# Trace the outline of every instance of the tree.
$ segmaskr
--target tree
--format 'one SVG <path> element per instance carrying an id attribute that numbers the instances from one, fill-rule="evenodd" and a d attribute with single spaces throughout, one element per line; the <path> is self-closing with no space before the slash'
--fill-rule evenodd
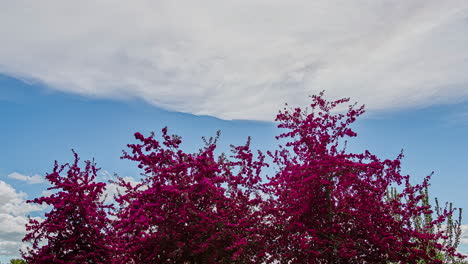
<path id="1" fill-rule="evenodd" d="M 205 146 L 195 153 L 186 153 L 180 147 L 181 137 L 169 134 L 167 128 L 162 129 L 160 142 L 154 133 L 148 136 L 135 132 L 137 143 L 128 145 L 130 151 L 124 151 L 122 158 L 136 162 L 143 172 L 141 182 L 133 184 L 120 177 L 113 181 L 124 190 L 114 197 L 117 204 L 115 208 L 101 203 L 105 183 L 95 182 L 97 170 L 93 162 L 87 161 L 83 170 L 78 167 L 78 154 L 73 165 L 55 165 L 52 173 L 45 176 L 54 186 L 48 189 L 60 191 L 48 197 L 41 197 L 28 202 L 41 204 L 45 203 L 53 207 L 42 222 L 31 219 L 25 241 L 32 241 L 32 249 L 23 257 L 30 263 L 112 263 L 116 264 L 157 263 L 211 264 L 216 263 L 286 263 L 290 264 L 313 263 L 341 264 L 346 263 L 442 263 L 441 256 L 452 261 L 461 256 L 455 252 L 456 238 L 452 239 L 439 228 L 445 220 L 456 227 L 460 222 L 453 224 L 451 207 L 444 209 L 437 207 L 433 218 L 427 194 L 430 176 L 426 177 L 421 184 L 412 184 L 409 176 L 400 173 L 401 154 L 394 159 L 381 159 L 367 151 L 355 154 L 347 152 L 345 138 L 358 136 L 349 126 L 365 111 L 363 106 L 350 105 L 344 114 L 336 113 L 336 108 L 350 100 L 326 101 L 322 93 L 311 97 L 311 111 L 286 108 L 277 115 L 278 126 L 282 131 L 277 138 L 280 142 L 278 149 L 254 155 L 248 139 L 245 145 L 233 146 L 231 155 L 215 155 L 218 137 L 205 140 Z M 270 166 L 278 168 L 272 175 L 266 175 L 264 169 Z M 113 208 L 112 219 L 105 213 Z M 392 191 L 395 186 L 399 192 Z M 67 169 L 66 175 L 60 175 Z"/>
<path id="2" fill-rule="evenodd" d="M 26 264 L 26 261 L 22 259 L 11 259 L 10 262 L 10 264 Z"/>
<path id="3" fill-rule="evenodd" d="M 435 226 L 451 215 L 451 211 L 445 211 L 422 228 L 417 228 L 412 220 L 431 213 L 430 205 L 424 204 L 424 196 L 418 193 L 429 185 L 429 176 L 421 184 L 411 185 L 409 176 L 400 174 L 401 153 L 395 160 L 381 160 L 367 150 L 361 154 L 346 153 L 344 138 L 358 135 L 349 127 L 364 111 L 363 106 L 350 105 L 346 114 L 334 113 L 335 108 L 350 100 L 325 101 L 323 93 L 312 97 L 311 113 L 298 108 L 281 110 L 276 119 L 279 123 L 278 127 L 285 130 L 276 138 L 288 141 L 285 145 L 270 155 L 279 168 L 269 184 L 271 193 L 276 197 L 271 201 L 276 230 L 269 230 L 278 236 L 270 242 L 268 252 L 274 252 L 271 257 L 281 263 L 327 263 L 443 263 L 437 258 L 439 250 L 450 256 L 456 255 L 454 248 L 439 243 L 438 239 L 443 237 L 443 232 L 433 232 Z M 397 199 L 386 200 L 387 190 L 392 186 L 401 186 L 402 190 Z"/>
<path id="4" fill-rule="evenodd" d="M 441 243 L 447 248 L 457 248 L 460 242 L 461 235 L 462 209 L 458 208 L 458 220 L 453 220 L 453 214 L 448 215 L 444 222 L 439 222 L 435 227 L 433 226 L 427 230 L 432 233 L 444 231 L 444 235 L 441 239 Z M 434 212 L 430 211 L 427 212 L 422 215 L 414 215 L 413 220 L 414 226 L 419 230 L 424 230 L 426 226 L 430 226 L 434 218 L 433 213 L 438 217 L 448 211 L 451 212 L 455 212 L 452 203 L 446 203 L 444 208 L 440 207 L 438 199 L 435 198 Z M 444 251 L 438 251 L 438 259 L 443 261 L 445 263 L 460 263 L 460 258 L 457 256 L 444 254 Z M 427 186 L 419 192 L 423 196 L 422 201 L 422 205 L 431 207 L 428 186 Z M 388 200 L 399 199 L 399 194 L 396 188 L 392 187 L 388 193 L 387 198 Z"/>
<path id="5" fill-rule="evenodd" d="M 190 154 L 178 149 L 181 142 L 180 137 L 168 134 L 166 127 L 162 131 L 162 143 L 156 140 L 154 134 L 146 137 L 136 132 L 135 137 L 142 144 L 130 144 L 131 153 L 124 152 L 123 158 L 138 162 L 138 167 L 144 170 L 144 177 L 141 184 L 134 186 L 120 178 L 118 182 L 127 192 L 115 198 L 120 206 L 116 214 L 115 230 L 120 240 L 121 263 L 261 263 L 265 256 L 261 231 L 261 213 L 258 209 L 261 201 L 258 187 L 260 171 L 263 166 L 262 157 L 257 161 L 253 161 L 248 142 L 245 146 L 233 147 L 234 161 L 230 161 L 223 155 L 216 158 L 214 154 L 217 138 L 205 141 L 206 146 L 197 153 Z M 233 173 L 237 166 L 238 174 Z"/>
<path id="6" fill-rule="evenodd" d="M 27 201 L 29 203 L 52 205 L 51 211 L 45 214 L 45 220 L 31 219 L 26 228 L 28 232 L 23 240 L 32 243 L 32 247 L 27 252 L 23 252 L 23 257 L 30 264 L 61 264 L 84 263 L 102 264 L 110 262 L 112 254 L 108 231 L 108 220 L 106 210 L 111 206 L 104 205 L 101 198 L 105 187 L 105 183 L 95 182 L 98 170 L 93 162 L 87 160 L 83 169 L 78 166 L 79 156 L 74 152 L 75 159 L 73 164 L 66 164 L 59 166 L 56 161 L 52 173 L 46 175 L 46 179 L 53 185 L 47 190 L 57 190 L 54 194 Z"/>

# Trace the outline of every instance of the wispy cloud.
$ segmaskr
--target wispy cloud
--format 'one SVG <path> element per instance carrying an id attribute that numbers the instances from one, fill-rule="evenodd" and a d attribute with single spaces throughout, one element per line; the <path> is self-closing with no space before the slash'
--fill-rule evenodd
<path id="1" fill-rule="evenodd" d="M 14 172 L 10 174 L 9 173 L 8 178 L 9 178 L 18 180 L 23 181 L 29 184 L 38 184 L 43 183 L 45 182 L 45 178 L 42 176 L 36 174 L 32 176 L 29 176 L 21 174 L 17 172 Z"/>
<path id="2" fill-rule="evenodd" d="M 197 114 L 206 114 L 228 119 L 248 119 L 271 120 L 279 107 L 285 102 L 302 105 L 307 102 L 307 96 L 324 89 L 333 97 L 350 96 L 368 105 L 368 109 L 391 109 L 451 102 L 468 97 L 468 34 L 464 34 L 468 25 L 468 0 L 449 0 L 375 1 L 369 0 L 347 1 L 323 0 L 316 1 L 298 0 L 283 1 L 269 0 L 216 1 L 212 0 L 177 2 L 168 0 L 158 1 L 81 1 L 74 4 L 66 1 L 45 0 L 41 1 L 10 1 L 3 3 L 0 12 L 0 34 L 3 38 L 0 53 L 0 72 L 26 79 L 39 81 L 59 90 L 100 97 L 137 97 L 164 108 Z"/>

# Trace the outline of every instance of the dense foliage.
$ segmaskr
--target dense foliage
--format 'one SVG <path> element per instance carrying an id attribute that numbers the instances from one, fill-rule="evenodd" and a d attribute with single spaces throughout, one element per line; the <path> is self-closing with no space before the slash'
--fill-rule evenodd
<path id="1" fill-rule="evenodd" d="M 95 182 L 98 170 L 93 162 L 87 160 L 83 169 L 78 166 L 79 158 L 75 152 L 75 160 L 73 164 L 65 164 L 60 166 L 56 163 L 51 174 L 46 174 L 46 178 L 53 186 L 48 189 L 57 191 L 46 197 L 41 197 L 27 202 L 52 206 L 52 210 L 45 214 L 45 220 L 31 219 L 26 228 L 28 232 L 23 241 L 28 241 L 32 243 L 32 248 L 26 253 L 22 255 L 29 264 L 44 264 L 93 263 L 100 264 L 109 263 L 113 254 L 109 235 L 109 220 L 106 210 L 111 207 L 104 205 L 101 198 L 106 184 L 99 182 Z"/>
<path id="2" fill-rule="evenodd" d="M 115 181 L 124 191 L 115 197 L 115 209 L 103 204 L 102 199 L 105 183 L 95 182 L 97 170 L 92 162 L 87 161 L 84 171 L 78 167 L 78 156 L 72 165 L 55 166 L 53 172 L 46 177 L 59 192 L 29 202 L 50 204 L 53 208 L 43 222 L 31 219 L 25 241 L 32 241 L 32 248 L 23 254 L 28 263 L 103 263 L 127 264 L 140 263 L 356 263 L 441 263 L 443 258 L 454 260 L 458 257 L 452 244 L 443 242 L 447 237 L 438 227 L 453 214 L 451 210 L 438 210 L 435 219 L 427 217 L 433 213 L 423 192 L 429 184 L 429 176 L 421 184 L 411 185 L 409 176 L 400 174 L 401 153 L 395 160 L 382 160 L 368 151 L 358 154 L 346 152 L 344 138 L 357 136 L 350 126 L 364 111 L 363 107 L 350 106 L 345 114 L 335 113 L 335 109 L 349 100 L 328 101 L 320 94 L 312 97 L 311 113 L 299 108 L 281 110 L 276 119 L 282 132 L 277 138 L 282 144 L 274 151 L 253 153 L 250 147 L 250 138 L 243 146 L 232 146 L 232 156 L 215 155 L 218 137 L 205 141 L 205 146 L 195 153 L 187 153 L 180 149 L 181 137 L 168 134 L 167 128 L 162 129 L 162 140 L 158 141 L 154 134 L 147 136 L 135 132 L 137 143 L 128 145 L 129 149 L 122 158 L 136 162 L 144 177 L 137 185 L 120 178 Z M 275 173 L 266 176 L 265 167 L 277 168 Z M 399 186 L 400 191 L 389 194 L 389 189 Z M 68 167 L 66 175 L 60 175 Z"/>
<path id="3" fill-rule="evenodd" d="M 230 162 L 222 156 L 216 159 L 214 153 L 216 141 L 211 139 L 199 153 L 188 154 L 178 149 L 181 142 L 180 137 L 167 135 L 167 129 L 163 129 L 162 134 L 164 140 L 161 145 L 153 136 L 145 137 L 137 132 L 134 137 L 143 143 L 129 145 L 132 153 L 125 153 L 124 158 L 138 162 L 138 167 L 144 170 L 145 177 L 140 185 L 134 186 L 121 179 L 119 183 L 127 191 L 116 199 L 119 205 L 115 227 L 117 233 L 119 250 L 125 263 L 260 263 L 264 256 L 263 239 L 259 228 L 262 224 L 262 216 L 260 211 L 256 210 L 262 200 L 258 193 L 260 176 L 250 170 L 263 165 L 253 161 L 247 146 L 235 148 L 237 162 Z M 240 167 L 238 174 L 233 174 L 233 167 Z"/>

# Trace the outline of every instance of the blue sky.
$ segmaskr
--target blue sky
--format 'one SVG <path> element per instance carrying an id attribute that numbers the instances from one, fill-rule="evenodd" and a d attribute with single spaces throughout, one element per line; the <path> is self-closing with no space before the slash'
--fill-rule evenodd
<path id="1" fill-rule="evenodd" d="M 183 148 L 192 152 L 202 145 L 201 137 L 214 135 L 217 130 L 221 130 L 220 150 L 228 152 L 229 144 L 243 144 L 248 136 L 252 136 L 252 145 L 256 148 L 266 149 L 277 144 L 274 138 L 277 132 L 274 122 L 248 121 L 228 121 L 206 116 L 200 116 L 163 110 L 138 100 L 118 100 L 96 99 L 53 91 L 43 86 L 35 84 L 28 84 L 20 80 L 2 75 L 0 79 L 0 87 L 1 95 L 0 106 L 2 130 L 0 140 L 0 145 L 4 147 L 0 154 L 0 181 L 4 181 L 18 192 L 25 192 L 28 198 L 39 196 L 47 187 L 47 183 L 36 183 L 30 178 L 16 179 L 11 176 L 14 172 L 31 178 L 35 175 L 42 176 L 51 171 L 54 161 L 70 162 L 72 158 L 71 148 L 76 150 L 83 160 L 94 158 L 100 167 L 111 174 L 117 173 L 121 176 L 137 177 L 140 172 L 133 163 L 119 159 L 121 152 L 129 142 L 133 142 L 133 132 L 140 131 L 146 133 L 153 131 L 158 132 L 164 126 L 183 137 Z M 378 114 L 366 113 L 354 125 L 359 137 L 349 141 L 349 151 L 360 151 L 368 149 L 384 158 L 394 158 L 403 148 L 405 155 L 403 166 L 404 172 L 410 174 L 416 183 L 432 171 L 436 171 L 432 180 L 431 194 L 443 201 L 452 201 L 458 207 L 468 208 L 466 189 L 468 185 L 468 165 L 467 158 L 468 141 L 464 138 L 468 131 L 468 118 L 463 114 L 468 108 L 468 103 L 460 103 L 452 105 L 442 105 L 405 111 Z M 31 215 L 38 215 L 38 211 L 30 211 Z M 464 219 L 468 217 L 465 210 Z M 18 207 L 25 206 L 21 202 Z"/>
<path id="2" fill-rule="evenodd" d="M 0 213 L 0 262 L 10 258 L 20 245 L 15 242 L 25 234 L 22 228 L 26 214 L 38 215 L 39 209 L 24 204 L 24 200 L 41 194 L 48 186 L 39 179 L 52 168 L 54 160 L 71 161 L 73 148 L 84 159 L 94 158 L 103 171 L 131 177 L 139 174 L 134 165 L 119 158 L 126 144 L 132 142 L 134 132 L 158 131 L 165 126 L 183 137 L 185 150 L 194 151 L 200 146 L 202 136 L 211 136 L 221 129 L 220 149 L 227 152 L 230 144 L 241 144 L 251 135 L 253 146 L 264 149 L 276 144 L 273 138 L 277 133 L 273 120 L 277 111 L 286 102 L 296 106 L 307 106 L 309 95 L 325 90 L 329 98 L 347 97 L 366 105 L 367 112 L 354 125 L 359 137 L 349 142 L 349 149 L 357 152 L 367 149 L 383 158 L 393 158 L 404 148 L 403 169 L 417 182 L 433 171 L 431 194 L 443 201 L 452 201 L 456 206 L 465 208 L 464 219 L 468 219 L 468 139 L 468 35 L 462 34 L 468 27 L 468 1 L 413 0 L 404 2 L 359 0 L 346 2 L 329 0 L 309 1 L 305 0 L 277 1 L 247 0 L 228 2 L 208 0 L 180 5 L 168 0 L 113 3 L 106 1 L 85 0 L 75 3 L 56 0 L 47 0 L 42 2 L 12 1 L 0 5 L 0 34 L 2 41 L 0 54 Z"/>

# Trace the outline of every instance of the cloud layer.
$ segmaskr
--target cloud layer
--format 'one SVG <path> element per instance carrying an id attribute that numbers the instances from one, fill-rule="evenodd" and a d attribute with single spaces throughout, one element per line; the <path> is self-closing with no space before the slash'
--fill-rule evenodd
<path id="1" fill-rule="evenodd" d="M 26 194 L 22 192 L 18 192 L 10 185 L 5 182 L 0 180 L 0 256 L 4 255 L 9 256 L 19 256 L 19 249 L 24 246 L 21 241 L 26 232 L 25 225 L 28 222 L 27 215 L 34 211 L 40 211 L 44 209 L 39 206 L 25 203 Z"/>
<path id="2" fill-rule="evenodd" d="M 468 225 L 462 225 L 461 227 L 462 231 L 461 234 L 460 243 L 465 244 L 467 244 L 468 246 Z M 468 251 L 466 252 L 464 253 L 468 253 Z"/>
<path id="3" fill-rule="evenodd" d="M 468 97 L 468 34 L 464 34 L 468 25 L 468 0 L 356 1 L 322 0 L 316 1 L 299 0 L 281 1 L 277 0 L 201 1 L 133 1 L 87 0 L 76 2 L 53 0 L 34 1 L 18 0 L 4 2 L 0 11 L 0 34 L 2 41 L 0 52 L 0 73 L 6 74 L 44 83 L 54 89 L 96 97 L 140 98 L 158 106 L 172 110 L 235 119 L 272 120 L 277 110 L 285 102 L 302 105 L 306 104 L 308 95 L 324 90 L 332 97 L 350 97 L 364 103 L 372 110 L 392 109 L 450 102 Z"/>

